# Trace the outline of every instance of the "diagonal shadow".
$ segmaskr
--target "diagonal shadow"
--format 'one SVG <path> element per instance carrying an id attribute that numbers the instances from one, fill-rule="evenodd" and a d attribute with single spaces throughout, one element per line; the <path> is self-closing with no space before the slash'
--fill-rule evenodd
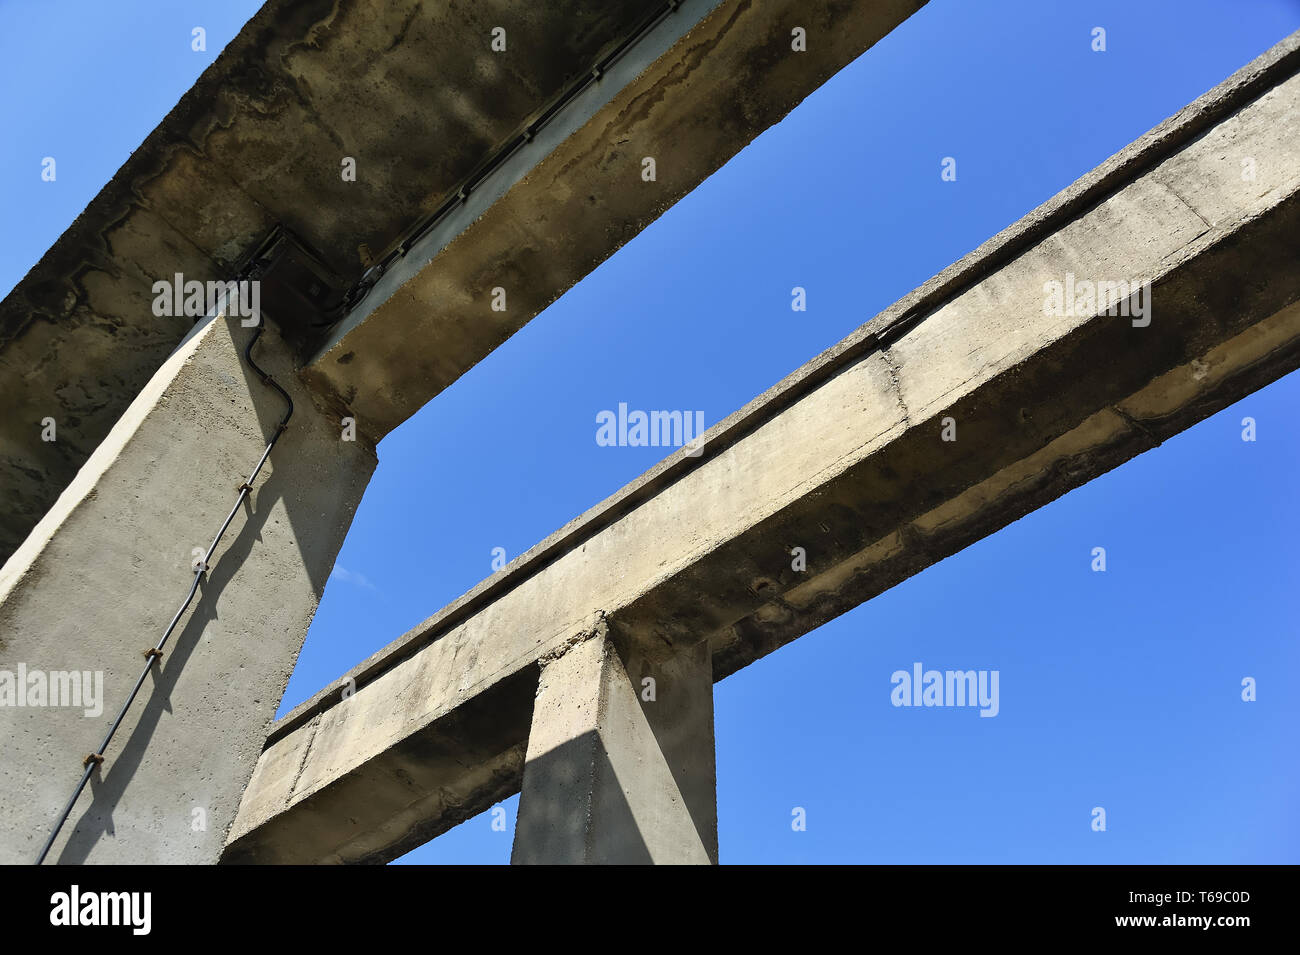
<path id="1" fill-rule="evenodd" d="M 593 862 L 590 819 L 593 790 L 599 780 L 614 780 L 614 773 L 597 730 L 588 730 L 528 762 L 511 860 L 512 864 L 579 864 Z M 652 865 L 651 853 L 639 830 L 634 816 L 619 786 L 602 785 L 600 795 L 602 824 L 600 853 L 603 861 L 615 864 Z"/>

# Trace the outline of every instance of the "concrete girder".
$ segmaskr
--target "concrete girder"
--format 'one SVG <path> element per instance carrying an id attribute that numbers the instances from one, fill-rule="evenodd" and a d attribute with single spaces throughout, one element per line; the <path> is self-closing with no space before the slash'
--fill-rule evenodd
<path id="1" fill-rule="evenodd" d="M 770 0 L 761 3 L 684 0 L 679 10 L 660 22 L 616 65 L 443 222 L 412 248 L 327 338 L 304 374 L 337 393 L 363 425 L 377 437 L 388 433 L 514 333 L 818 87 L 925 4 L 922 0 L 877 0 L 871 4 Z M 809 31 L 808 52 L 791 51 L 791 28 L 802 25 Z M 656 160 L 656 180 L 642 180 L 643 158 Z M 505 291 L 505 310 L 492 309 L 495 288 Z"/>
<path id="2" fill-rule="evenodd" d="M 151 283 L 178 273 L 202 281 L 226 279 L 277 222 L 290 227 L 349 286 L 567 88 L 664 4 L 657 0 L 571 0 L 523 5 L 507 0 L 430 4 L 415 0 L 269 0 L 53 247 L 0 304 L 0 377 L 11 411 L 0 424 L 0 494 L 11 504 L 0 517 L 0 562 L 16 548 L 188 330 L 186 321 L 152 315 Z M 763 0 L 687 0 L 631 52 L 407 257 L 341 329 L 314 344 L 313 386 L 354 401 L 357 424 L 376 442 L 835 73 L 923 4 L 925 0 Z M 653 149 L 660 159 L 658 183 L 628 190 L 625 179 Z M 510 286 L 510 309 L 503 314 L 477 308 L 485 284 Z M 790 51 L 791 24 L 809 31 L 808 52 Z M 41 442 L 39 422 L 47 416 L 58 421 L 60 441 Z M 490 50 L 495 26 L 506 29 L 507 51 Z M 343 157 L 357 160 L 356 181 L 342 180 Z M 433 255 L 438 268 L 418 274 Z"/>
<path id="3" fill-rule="evenodd" d="M 189 329 L 191 321 L 153 315 L 151 283 L 178 273 L 202 281 L 228 279 L 277 222 L 289 226 L 320 254 L 343 282 L 353 282 L 414 220 L 433 206 L 563 85 L 640 20 L 658 0 L 568 0 L 525 6 L 505 0 L 429 4 L 416 0 L 268 0 L 58 240 L 0 304 L 0 377 L 12 410 L 0 425 L 0 494 L 10 504 L 0 516 L 0 563 L 20 543 Z M 516 40 L 506 57 L 490 51 L 491 28 L 502 24 Z M 48 416 L 58 421 L 60 441 L 43 444 L 36 423 Z M 342 180 L 343 157 L 358 161 L 356 182 Z"/>

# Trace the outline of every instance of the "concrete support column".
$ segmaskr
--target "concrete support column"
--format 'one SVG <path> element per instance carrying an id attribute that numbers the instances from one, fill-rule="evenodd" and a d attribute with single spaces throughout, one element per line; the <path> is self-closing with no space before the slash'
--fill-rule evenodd
<path id="1" fill-rule="evenodd" d="M 284 414 L 285 402 L 242 359 L 253 330 L 235 319 L 217 318 L 196 329 L 172 354 L 0 573 L 0 863 L 31 863 L 82 774 L 82 757 L 96 749 L 144 666 L 144 650 L 155 645 L 190 588 L 194 555 L 206 551 Z M 215 863 L 359 499 L 376 464 L 373 446 L 358 427 L 356 440 L 344 440 L 343 411 L 308 391 L 296 375 L 289 351 L 271 326 L 257 342 L 252 358 L 293 396 L 292 419 L 219 544 L 196 594 L 65 824 L 47 862 Z"/>
<path id="2" fill-rule="evenodd" d="M 512 862 L 516 864 L 715 864 L 718 856 L 711 658 L 707 642 L 701 642 L 665 662 L 650 663 L 634 653 L 621 654 L 603 628 L 543 664 L 529 738 Z"/>

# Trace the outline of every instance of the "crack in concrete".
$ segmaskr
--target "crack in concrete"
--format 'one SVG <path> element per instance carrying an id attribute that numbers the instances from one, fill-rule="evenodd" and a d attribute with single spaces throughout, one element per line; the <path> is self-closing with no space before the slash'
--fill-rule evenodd
<path id="1" fill-rule="evenodd" d="M 309 727 L 309 737 L 304 747 L 302 756 L 284 800 L 284 808 L 288 808 L 297 792 L 299 782 L 308 761 L 321 718 L 320 713 L 311 720 Z"/>
<path id="2" fill-rule="evenodd" d="M 596 613 L 597 618 L 592 626 L 584 626 L 557 646 L 538 657 L 538 665 L 543 668 L 565 655 L 569 650 L 590 639 L 607 637 L 609 631 L 605 611 L 601 610 Z"/>
<path id="3" fill-rule="evenodd" d="M 1213 231 L 1216 227 L 1211 223 L 1183 196 L 1169 183 L 1159 176 L 1153 174 L 1153 179 L 1173 196 L 1205 225 L 1207 231 Z M 1206 233 L 1203 231 L 1189 241 L 1194 241 Z"/>
<path id="4" fill-rule="evenodd" d="M 1131 428 L 1147 436 L 1152 442 L 1152 447 L 1159 447 L 1162 443 L 1162 439 L 1159 438 L 1144 425 L 1122 409 L 1117 405 L 1112 405 L 1111 410 L 1118 416 Z"/>
<path id="5" fill-rule="evenodd" d="M 887 347 L 881 347 L 879 352 L 888 369 L 890 381 L 903 417 L 903 423 L 906 428 L 910 428 L 912 424 L 910 412 L 903 397 L 900 378 L 899 367 L 892 357 L 891 350 Z"/>

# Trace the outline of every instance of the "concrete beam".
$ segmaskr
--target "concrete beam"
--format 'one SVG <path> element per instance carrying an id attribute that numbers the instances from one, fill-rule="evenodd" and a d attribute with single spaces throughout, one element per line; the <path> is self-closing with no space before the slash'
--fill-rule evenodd
<path id="1" fill-rule="evenodd" d="M 351 862 L 388 860 L 519 790 L 539 661 L 601 618 L 619 646 L 660 659 L 707 638 L 717 680 L 1300 366 L 1300 169 L 1293 149 L 1300 123 L 1300 38 L 1297 33 L 708 432 L 699 458 L 679 452 L 347 675 L 360 688 L 344 700 L 337 686 L 324 690 L 276 724 L 246 793 L 224 859 L 271 862 Z M 1048 284 L 1071 279 L 1149 281 L 1149 322 L 1102 314 L 1085 302 L 1070 314 L 1045 314 Z M 806 550 L 806 571 L 792 568 L 792 548 Z M 1243 179 L 1243 158 L 1254 159 L 1255 179 Z M 490 702 L 491 719 L 464 719 Z M 461 765 L 448 752 L 485 754 Z M 956 427 L 956 441 L 942 440 L 948 418 Z"/>
<path id="2" fill-rule="evenodd" d="M 468 370 L 837 72 L 922 6 L 925 0 L 877 0 L 871 3 L 844 3 L 833 0 L 688 0 L 636 43 L 597 83 L 593 84 L 391 268 L 367 298 L 332 331 L 306 373 L 341 396 L 358 420 L 379 437 L 386 434 Z M 792 51 L 792 30 L 801 25 L 808 32 L 807 52 Z M 655 159 L 656 180 L 642 180 L 644 157 Z M 505 291 L 505 310 L 493 310 L 495 288 Z"/>
<path id="3" fill-rule="evenodd" d="M 541 661 L 540 683 L 534 704 L 512 859 L 513 864 L 716 864 L 718 855 L 711 653 L 703 641 L 665 662 L 656 665 L 634 656 L 624 661 L 603 624 Z"/>
<path id="4" fill-rule="evenodd" d="M 153 316 L 151 283 L 179 272 L 199 281 L 226 279 L 276 223 L 287 225 L 350 287 L 517 137 L 546 114 L 552 103 L 664 5 L 660 0 L 566 0 L 524 6 L 509 0 L 438 4 L 413 0 L 269 0 L 40 262 L 0 304 L 0 384 L 10 408 L 0 427 L 0 561 L 19 544 L 187 330 L 186 321 Z M 343 326 L 302 347 L 321 354 L 312 371 L 318 389 L 345 396 L 360 427 L 376 442 L 829 78 L 925 1 L 687 0 L 563 111 L 395 265 Z M 55 417 L 66 438 L 56 446 L 41 442 L 39 421 Z M 508 289 L 508 311 L 492 312 L 487 294 L 498 285 Z M 657 157 L 657 182 L 640 181 L 641 158 Z M 790 50 L 792 26 L 808 30 L 808 52 Z M 506 50 L 492 51 L 493 28 L 505 29 Z M 355 182 L 340 175 L 345 156 L 356 160 Z"/>
<path id="5" fill-rule="evenodd" d="M 155 646 L 192 584 L 194 551 L 205 553 L 285 413 L 284 400 L 245 363 L 242 352 L 254 331 L 224 317 L 205 322 L 170 357 L 0 573 L 0 864 L 32 863 L 82 774 L 82 758 L 96 749 L 145 665 L 144 650 Z M 253 359 L 291 393 L 295 410 L 249 494 L 230 522 L 193 599 L 69 817 L 47 860 L 64 863 L 212 863 L 217 859 L 358 501 L 376 463 L 374 449 L 363 441 L 343 441 L 337 409 L 319 405 L 292 374 L 292 358 L 273 328 L 257 341 Z"/>

